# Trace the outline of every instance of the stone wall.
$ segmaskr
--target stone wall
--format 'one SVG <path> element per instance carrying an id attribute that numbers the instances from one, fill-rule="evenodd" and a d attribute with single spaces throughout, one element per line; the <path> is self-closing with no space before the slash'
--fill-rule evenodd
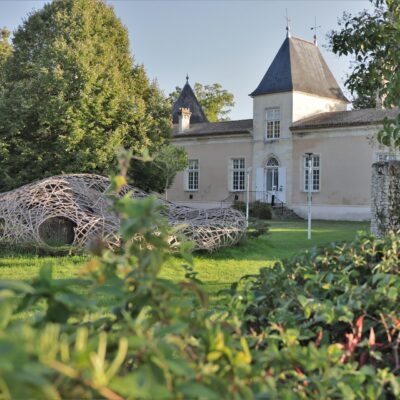
<path id="1" fill-rule="evenodd" d="M 372 171 L 371 216 L 371 231 L 376 235 L 381 236 L 391 230 L 400 230 L 400 161 L 387 161 L 385 162 L 377 162 L 372 165 Z"/>

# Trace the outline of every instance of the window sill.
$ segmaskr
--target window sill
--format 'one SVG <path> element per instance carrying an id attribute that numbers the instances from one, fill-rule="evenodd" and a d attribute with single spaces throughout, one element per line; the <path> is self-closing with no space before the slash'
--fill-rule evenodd
<path id="1" fill-rule="evenodd" d="M 281 139 L 279 138 L 264 138 L 264 142 L 267 143 L 272 143 L 277 142 Z"/>
<path id="2" fill-rule="evenodd" d="M 184 191 L 184 192 L 193 193 L 195 193 L 199 191 L 198 189 L 192 189 L 194 190 L 187 189 L 185 190 Z"/>

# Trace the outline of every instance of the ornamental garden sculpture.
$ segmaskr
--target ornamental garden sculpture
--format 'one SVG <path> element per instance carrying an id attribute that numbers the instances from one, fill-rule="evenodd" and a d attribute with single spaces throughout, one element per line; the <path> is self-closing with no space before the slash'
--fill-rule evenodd
<path id="1" fill-rule="evenodd" d="M 120 222 L 118 215 L 110 211 L 111 202 L 105 193 L 110 184 L 109 179 L 98 175 L 86 174 L 70 174 L 51 177 L 21 187 L 12 191 L 0 194 L 0 243 L 15 245 L 31 245 L 40 247 L 67 246 L 74 248 L 83 248 L 95 237 L 101 238 L 109 247 L 118 246 L 120 241 L 118 233 Z M 233 246 L 242 238 L 246 229 L 246 222 L 241 212 L 228 208 L 201 210 L 182 206 L 160 199 L 165 206 L 166 215 L 171 225 L 183 225 L 181 232 L 195 243 L 195 249 L 213 251 L 219 248 Z M 143 198 L 149 194 L 127 185 L 119 192 L 120 196 L 130 192 L 134 198 Z M 172 243 L 177 238 L 171 238 Z"/>

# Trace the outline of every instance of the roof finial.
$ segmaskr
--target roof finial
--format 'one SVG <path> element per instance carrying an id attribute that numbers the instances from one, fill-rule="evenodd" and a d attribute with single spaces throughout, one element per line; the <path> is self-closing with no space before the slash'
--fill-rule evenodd
<path id="1" fill-rule="evenodd" d="M 186 84 L 188 84 L 189 78 L 188 74 L 187 72 L 186 79 Z"/>
<path id="2" fill-rule="evenodd" d="M 315 46 L 317 46 L 317 29 L 320 28 L 321 28 L 321 26 L 317 26 L 317 18 L 315 17 L 314 25 L 315 26 L 310 29 L 314 31 L 313 40 Z"/>
<path id="3" fill-rule="evenodd" d="M 290 28 L 290 22 L 291 22 L 289 18 L 288 17 L 287 7 L 286 9 L 286 25 L 287 37 L 289 38 L 291 37 Z"/>

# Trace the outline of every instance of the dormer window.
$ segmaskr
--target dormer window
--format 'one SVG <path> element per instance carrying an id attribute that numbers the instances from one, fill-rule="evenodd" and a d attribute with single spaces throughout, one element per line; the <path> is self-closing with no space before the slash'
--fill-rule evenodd
<path id="1" fill-rule="evenodd" d="M 266 109 L 266 134 L 265 136 L 266 140 L 270 140 L 279 138 L 280 136 L 280 110 L 281 109 L 277 108 Z"/>

